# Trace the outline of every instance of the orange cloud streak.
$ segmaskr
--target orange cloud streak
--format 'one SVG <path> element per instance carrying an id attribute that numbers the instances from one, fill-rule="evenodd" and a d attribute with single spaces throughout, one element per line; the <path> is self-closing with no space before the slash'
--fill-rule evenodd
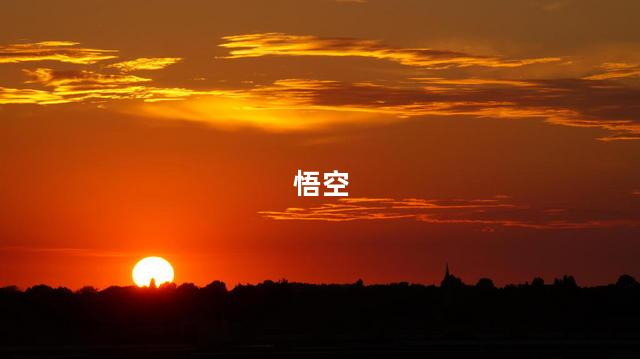
<path id="1" fill-rule="evenodd" d="M 617 79 L 633 77 L 640 77 L 640 65 L 635 64 L 619 63 L 604 63 L 601 67 L 603 72 L 588 76 L 583 78 L 590 80 L 602 80 Z"/>
<path id="2" fill-rule="evenodd" d="M 147 102 L 178 100 L 193 96 L 204 95 L 219 95 L 227 92 L 215 91 L 201 91 L 184 88 L 164 88 L 145 85 L 152 79 L 130 75 L 120 74 L 103 74 L 86 70 L 58 71 L 46 68 L 39 68 L 35 70 L 23 70 L 30 79 L 27 83 L 35 83 L 51 89 L 49 90 L 25 89 L 17 89 L 0 87 L 0 104 L 33 104 L 46 105 L 101 100 L 123 100 L 138 99 Z"/>
<path id="3" fill-rule="evenodd" d="M 453 51 L 424 48 L 401 48 L 389 46 L 379 41 L 348 38 L 325 38 L 313 36 L 292 35 L 272 32 L 273 33 L 261 33 L 237 35 L 222 37 L 226 42 L 220 45 L 231 50 L 229 58 L 235 58 L 258 57 L 271 55 L 290 56 L 319 56 L 342 57 L 350 56 L 365 57 L 387 60 L 410 66 L 417 66 L 431 68 L 438 68 L 480 66 L 485 67 L 518 67 L 533 64 L 561 61 L 556 57 L 533 58 L 527 59 L 503 59 L 498 57 L 474 55 Z"/>
<path id="4" fill-rule="evenodd" d="M 505 202 L 506 198 L 501 195 L 494 198 L 469 200 L 442 200 L 408 199 L 396 200 L 388 198 L 344 198 L 332 203 L 324 203 L 315 207 L 303 208 L 290 208 L 280 211 L 263 211 L 257 212 L 266 218 L 277 220 L 293 220 L 343 222 L 361 220 L 379 220 L 410 219 L 433 224 L 460 224 L 490 226 L 515 227 L 534 229 L 569 229 L 598 228 L 624 226 L 640 226 L 640 221 L 636 219 L 599 219 L 587 218 L 583 219 L 569 218 L 570 214 L 566 209 L 538 210 L 526 206 Z M 568 218 L 557 218 L 563 214 Z"/>
<path id="5" fill-rule="evenodd" d="M 180 58 L 170 57 L 164 58 L 140 58 L 132 60 L 115 63 L 107 66 L 107 68 L 114 68 L 118 69 L 123 72 L 128 72 L 142 70 L 157 70 L 162 69 L 179 62 L 183 59 Z"/>
<path id="6" fill-rule="evenodd" d="M 35 70 L 22 70 L 30 79 L 29 83 L 38 83 L 50 87 L 77 86 L 85 86 L 83 87 L 116 85 L 146 82 L 151 81 L 151 79 L 129 75 L 113 74 L 102 74 L 86 70 L 78 71 L 58 71 L 46 68 L 39 68 Z"/>
<path id="7" fill-rule="evenodd" d="M 78 47 L 79 43 L 67 41 L 46 41 L 42 42 L 21 44 L 13 44 L 0 46 L 0 63 L 14 63 L 40 61 L 54 61 L 77 64 L 91 64 L 100 61 L 116 58 L 116 50 L 97 49 Z"/>

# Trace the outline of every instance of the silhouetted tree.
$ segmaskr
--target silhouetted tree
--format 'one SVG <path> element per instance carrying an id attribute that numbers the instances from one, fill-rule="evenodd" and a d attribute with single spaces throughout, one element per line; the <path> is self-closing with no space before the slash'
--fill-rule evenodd
<path id="1" fill-rule="evenodd" d="M 175 283 L 171 282 L 165 282 L 160 285 L 159 289 L 166 290 L 174 290 L 178 287 L 177 286 Z"/>
<path id="2" fill-rule="evenodd" d="M 91 286 L 85 286 L 81 288 L 75 293 L 77 293 L 81 295 L 89 295 L 96 294 L 98 291 L 95 287 Z"/>
<path id="3" fill-rule="evenodd" d="M 536 277 L 532 280 L 531 285 L 532 287 L 541 288 L 539 287 L 544 287 L 545 283 L 543 278 L 539 277 Z"/>
<path id="4" fill-rule="evenodd" d="M 635 287 L 639 284 L 638 283 L 635 278 L 629 275 L 625 274 L 622 274 L 618 279 L 616 283 L 616 286 L 622 288 L 630 288 Z"/>
<path id="5" fill-rule="evenodd" d="M 194 293 L 198 292 L 199 289 L 195 284 L 191 283 L 184 283 L 177 287 L 177 290 L 182 293 Z"/>
<path id="6" fill-rule="evenodd" d="M 18 293 L 19 291 L 18 287 L 14 285 L 10 285 L 12 286 L 8 286 L 2 287 L 0 289 L 0 293 L 4 294 L 9 293 Z"/>
<path id="7" fill-rule="evenodd" d="M 570 289 L 577 288 L 577 284 L 573 276 L 568 275 L 564 275 L 561 279 L 556 278 L 554 281 L 554 286 Z"/>
<path id="8" fill-rule="evenodd" d="M 494 284 L 492 280 L 488 278 L 482 278 L 477 282 L 476 287 L 482 289 L 493 289 L 495 288 Z"/>
<path id="9" fill-rule="evenodd" d="M 205 286 L 205 290 L 210 293 L 222 294 L 226 294 L 227 292 L 226 284 L 224 282 L 217 280 L 214 281 Z"/>

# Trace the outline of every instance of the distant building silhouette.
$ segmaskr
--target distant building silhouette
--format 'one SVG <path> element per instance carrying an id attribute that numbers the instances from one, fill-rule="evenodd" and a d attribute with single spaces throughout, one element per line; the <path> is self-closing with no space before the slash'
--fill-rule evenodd
<path id="1" fill-rule="evenodd" d="M 449 269 L 448 262 L 446 265 L 445 274 L 443 279 L 441 282 L 440 286 L 443 288 L 451 288 L 460 287 L 464 285 L 461 279 L 451 274 Z"/>

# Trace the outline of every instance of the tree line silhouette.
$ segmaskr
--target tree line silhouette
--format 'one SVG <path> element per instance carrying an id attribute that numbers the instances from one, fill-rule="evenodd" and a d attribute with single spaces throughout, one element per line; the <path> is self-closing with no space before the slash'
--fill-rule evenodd
<path id="1" fill-rule="evenodd" d="M 475 285 L 468 285 L 449 273 L 448 268 L 440 286 L 404 283 L 366 285 L 360 280 L 352 284 L 310 284 L 268 280 L 256 285 L 238 285 L 230 291 L 223 282 L 215 281 L 203 287 L 190 284 L 164 284 L 158 288 L 112 287 L 100 290 L 88 286 L 76 291 L 38 284 L 23 291 L 15 287 L 0 288 L 0 346 L 94 345 L 175 344 L 207 349 L 236 345 L 310 346 L 315 345 L 376 345 L 454 340 L 481 342 L 515 342 L 531 340 L 588 341 L 621 341 L 632 344 L 632 351 L 640 340 L 640 284 L 630 275 L 621 275 L 615 284 L 581 288 L 572 276 L 564 276 L 547 285 L 540 277 L 526 283 L 497 288 L 489 278 L 480 279 Z"/>

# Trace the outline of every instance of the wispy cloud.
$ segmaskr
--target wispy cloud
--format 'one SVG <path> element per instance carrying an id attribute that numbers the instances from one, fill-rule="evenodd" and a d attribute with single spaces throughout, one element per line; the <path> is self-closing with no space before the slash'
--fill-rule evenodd
<path id="1" fill-rule="evenodd" d="M 446 79 L 419 78 L 395 84 L 357 83 L 324 80 L 302 79 L 279 80 L 270 85 L 258 86 L 244 90 L 220 92 L 215 98 L 206 97 L 196 101 L 191 100 L 179 103 L 168 104 L 144 109 L 152 116 L 168 117 L 186 120 L 203 121 L 225 125 L 245 123 L 274 130 L 298 130 L 313 129 L 337 122 L 388 120 L 396 118 L 439 116 L 468 116 L 480 119 L 493 118 L 514 120 L 526 118 L 543 120 L 552 124 L 575 127 L 589 127 L 605 129 L 611 133 L 599 139 L 608 140 L 640 139 L 640 89 L 603 81 L 589 80 L 526 80 Z"/>
<path id="2" fill-rule="evenodd" d="M 294 207 L 279 211 L 260 211 L 259 214 L 266 218 L 276 220 L 292 220 L 342 222 L 365 220 L 387 220 L 410 219 L 433 224 L 447 224 L 510 227 L 537 229 L 566 229 L 599 228 L 623 226 L 640 226 L 640 220 L 607 218 L 603 219 L 591 218 L 580 218 L 566 209 L 537 209 L 509 202 L 509 197 L 497 196 L 492 198 L 464 200 L 460 199 L 450 200 L 422 199 L 411 198 L 398 200 L 389 198 L 346 198 L 312 207 L 306 208 Z"/>
<path id="3" fill-rule="evenodd" d="M 17 44 L 13 44 L 0 46 L 0 63 L 14 63 L 40 61 L 54 61 L 77 64 L 91 64 L 100 61 L 116 58 L 117 50 L 96 49 L 77 46 L 80 43 L 68 41 L 46 41 L 44 42 Z"/>
<path id="4" fill-rule="evenodd" d="M 409 79 L 419 83 L 423 83 L 426 85 L 449 86 L 462 87 L 470 88 L 480 86 L 521 86 L 526 87 L 535 86 L 535 84 L 529 81 L 521 80 L 496 79 L 482 78 L 450 78 L 428 77 L 415 77 Z M 440 87 L 426 87 L 429 89 L 434 90 L 438 90 Z"/>
<path id="5" fill-rule="evenodd" d="M 59 103 L 62 99 L 61 97 L 48 91 L 32 89 L 20 89 L 0 87 L 0 104 L 36 104 Z"/>
<path id="6" fill-rule="evenodd" d="M 622 63 L 604 63 L 600 68 L 601 71 L 595 74 L 584 77 L 584 79 L 593 80 L 602 80 L 617 79 L 633 77 L 640 77 L 640 65 L 636 64 Z"/>
<path id="7" fill-rule="evenodd" d="M 516 81 L 472 79 L 451 80 L 418 78 L 416 82 L 399 84 L 349 83 L 334 81 L 304 80 L 296 79 L 276 81 L 272 86 L 259 87 L 251 90 L 249 94 L 264 99 L 268 99 L 271 106 L 282 108 L 293 107 L 304 109 L 331 110 L 390 115 L 400 117 L 425 116 L 471 116 L 479 118 L 496 118 L 507 119 L 538 118 L 554 124 L 577 127 L 598 127 L 613 132 L 602 140 L 640 139 L 640 89 L 610 82 L 586 80 L 520 80 Z"/>
<path id="8" fill-rule="evenodd" d="M 107 66 L 107 68 L 115 68 L 123 72 L 128 72 L 140 70 L 157 70 L 162 69 L 179 62 L 183 59 L 180 58 L 172 57 L 167 57 L 163 58 L 140 58 L 132 60 L 115 63 Z"/>
<path id="9" fill-rule="evenodd" d="M 195 96 L 211 96 L 219 93 L 216 91 L 200 91 L 183 88 L 169 88 L 139 85 L 125 85 L 114 86 L 103 86 L 83 88 L 72 86 L 67 86 L 57 87 L 50 91 L 27 89 L 20 89 L 0 87 L 0 104 L 26 104 L 49 105 L 71 103 L 87 102 L 94 101 L 98 102 L 114 100 L 138 100 L 150 103 L 152 102 L 175 101 Z"/>
<path id="10" fill-rule="evenodd" d="M 38 83 L 50 87 L 64 87 L 74 89 L 77 87 L 87 88 L 96 87 L 102 87 L 112 85 L 116 86 L 118 85 L 145 82 L 151 81 L 151 79 L 131 75 L 113 74 L 103 74 L 85 70 L 76 71 L 78 70 L 61 71 L 45 68 L 40 68 L 33 70 L 22 70 L 30 79 L 27 83 Z"/>
<path id="11" fill-rule="evenodd" d="M 151 79 L 127 74 L 104 74 L 86 70 L 73 70 L 61 71 L 45 68 L 40 68 L 33 70 L 23 70 L 30 79 L 26 82 L 43 86 L 47 90 L 33 89 L 20 89 L 0 87 L 0 104 L 30 104 L 47 105 L 91 101 L 120 100 L 138 99 L 147 102 L 178 100 L 194 96 L 205 95 L 217 95 L 227 92 L 215 91 L 202 91 L 184 88 L 167 88 L 148 85 Z"/>
<path id="12" fill-rule="evenodd" d="M 403 48 L 390 46 L 379 41 L 337 37 L 329 38 L 305 35 L 293 35 L 273 32 L 271 33 L 261 33 L 237 35 L 222 37 L 226 42 L 219 45 L 230 50 L 229 58 L 236 58 L 257 57 L 273 55 L 284 56 L 319 56 L 342 57 L 352 56 L 374 58 L 396 62 L 405 65 L 440 69 L 452 67 L 468 67 L 472 66 L 493 67 L 518 67 L 533 64 L 561 61 L 556 57 L 531 58 L 523 59 L 508 59 L 492 56 L 476 55 L 453 51 L 425 48 Z"/>

